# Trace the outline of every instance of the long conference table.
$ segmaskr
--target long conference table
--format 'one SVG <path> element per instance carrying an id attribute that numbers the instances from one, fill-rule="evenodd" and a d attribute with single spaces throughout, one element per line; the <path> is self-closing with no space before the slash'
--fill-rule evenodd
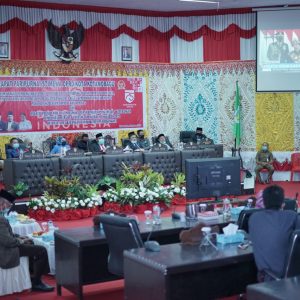
<path id="1" fill-rule="evenodd" d="M 62 295 L 62 286 L 77 295 L 79 299 L 83 299 L 83 286 L 89 284 L 121 279 L 108 272 L 107 261 L 109 251 L 107 242 L 103 230 L 95 229 L 92 227 L 84 227 L 71 229 L 55 231 L 55 251 L 57 294 Z M 146 240 L 151 232 L 151 239 L 158 241 L 162 245 L 177 243 L 179 242 L 179 232 L 196 224 L 194 223 L 184 223 L 177 220 L 172 220 L 172 218 L 162 218 L 162 224 L 157 226 L 144 224 L 146 222 L 140 222 L 139 226 L 142 238 Z M 217 225 L 221 228 L 229 223 L 221 218 L 210 225 Z"/>
<path id="2" fill-rule="evenodd" d="M 180 300 L 184 299 L 193 300 L 209 300 L 221 297 L 226 297 L 240 294 L 245 292 L 248 285 L 256 282 L 256 276 L 257 272 L 251 246 L 245 250 L 238 249 L 237 244 L 222 246 L 219 245 L 217 250 L 211 247 L 203 247 L 178 244 L 162 245 L 159 252 L 149 252 L 143 248 L 124 251 L 124 262 L 125 300 Z"/>

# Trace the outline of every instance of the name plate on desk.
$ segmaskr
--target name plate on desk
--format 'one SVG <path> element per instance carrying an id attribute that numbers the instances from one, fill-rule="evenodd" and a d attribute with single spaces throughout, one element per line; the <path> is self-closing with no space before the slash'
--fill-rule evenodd
<path id="1" fill-rule="evenodd" d="M 151 152 L 164 152 L 168 151 L 168 148 L 165 146 L 154 146 L 150 148 Z"/>
<path id="2" fill-rule="evenodd" d="M 39 159 L 44 158 L 44 154 L 42 153 L 24 153 L 23 158 L 24 159 Z"/>
<path id="3" fill-rule="evenodd" d="M 186 143 L 188 144 L 184 144 L 183 149 L 186 150 L 199 150 L 200 146 L 198 144 L 192 143 L 192 144 L 190 143 Z"/>

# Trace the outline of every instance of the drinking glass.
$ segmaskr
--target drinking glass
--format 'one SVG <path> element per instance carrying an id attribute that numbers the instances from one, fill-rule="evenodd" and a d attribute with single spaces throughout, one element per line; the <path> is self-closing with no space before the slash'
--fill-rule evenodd
<path id="1" fill-rule="evenodd" d="M 205 203 L 201 203 L 200 206 L 200 212 L 203 213 L 206 211 L 207 205 Z"/>
<path id="2" fill-rule="evenodd" d="M 150 223 L 151 225 L 151 221 L 152 211 L 150 210 L 145 210 L 144 213 L 146 220 L 146 222 L 145 223 L 149 225 Z"/>
<path id="3" fill-rule="evenodd" d="M 73 150 L 75 154 L 77 151 L 77 147 L 74 147 Z"/>

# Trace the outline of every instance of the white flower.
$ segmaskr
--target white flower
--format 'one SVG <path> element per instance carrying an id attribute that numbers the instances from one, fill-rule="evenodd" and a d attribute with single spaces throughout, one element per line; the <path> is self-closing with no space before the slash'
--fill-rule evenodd
<path id="1" fill-rule="evenodd" d="M 65 204 L 63 203 L 61 203 L 61 207 L 64 208 L 65 208 Z"/>
<path id="2" fill-rule="evenodd" d="M 56 202 L 54 205 L 55 208 L 58 208 L 59 206 Z"/>
<path id="3" fill-rule="evenodd" d="M 46 209 L 46 211 L 50 211 L 50 207 L 47 206 Z"/>
<path id="4" fill-rule="evenodd" d="M 52 212 L 50 213 L 54 213 L 55 211 L 55 209 L 53 207 L 50 211 Z"/>
<path id="5" fill-rule="evenodd" d="M 36 210 L 39 208 L 36 206 L 34 206 L 33 209 Z"/>

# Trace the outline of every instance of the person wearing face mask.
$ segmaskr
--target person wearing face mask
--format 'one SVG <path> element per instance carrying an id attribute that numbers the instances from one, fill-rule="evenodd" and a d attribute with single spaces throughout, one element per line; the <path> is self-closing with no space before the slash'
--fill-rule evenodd
<path id="1" fill-rule="evenodd" d="M 17 138 L 13 138 L 11 139 L 10 140 L 10 145 L 7 147 L 6 152 L 6 158 L 9 159 L 20 158 L 20 146 L 19 142 Z"/>
<path id="2" fill-rule="evenodd" d="M 157 144 L 157 146 L 161 146 L 167 148 L 167 150 L 171 151 L 172 149 L 173 151 L 173 147 L 172 145 L 166 138 L 164 134 L 159 134 L 157 138 L 156 146 Z"/>
<path id="3" fill-rule="evenodd" d="M 265 184 L 265 183 L 269 183 L 273 173 L 274 173 L 273 161 L 274 161 L 272 152 L 269 151 L 269 146 L 267 142 L 264 142 L 262 145 L 261 150 L 257 152 L 256 157 L 256 167 L 255 169 L 256 177 L 260 183 Z M 261 179 L 260 173 L 262 169 L 266 169 L 268 172 L 268 176 L 266 182 Z"/>
<path id="4" fill-rule="evenodd" d="M 90 145 L 90 151 L 93 152 L 100 152 L 105 153 L 106 151 L 105 140 L 102 133 L 97 133 L 99 134 L 96 134 L 94 141 L 93 139 Z"/>
<path id="5" fill-rule="evenodd" d="M 57 156 L 61 156 L 65 155 L 67 151 L 71 149 L 69 145 L 67 143 L 65 138 L 60 136 L 56 138 L 56 144 L 51 151 L 51 155 Z"/>
<path id="6" fill-rule="evenodd" d="M 138 130 L 137 133 L 138 138 L 138 142 L 139 142 L 143 149 L 147 150 L 150 149 L 150 142 L 148 138 L 145 138 L 144 131 L 142 130 Z"/>
<path id="7" fill-rule="evenodd" d="M 134 152 L 144 151 L 143 147 L 142 146 L 138 140 L 137 135 L 134 133 L 133 132 L 130 136 L 130 140 L 127 145 L 124 149 L 124 151 L 136 151 Z"/>
<path id="8" fill-rule="evenodd" d="M 90 151 L 89 146 L 89 139 L 88 134 L 82 134 L 82 136 L 80 140 L 78 141 L 77 145 L 78 149 L 80 149 L 84 151 L 84 152 L 88 152 Z"/>

